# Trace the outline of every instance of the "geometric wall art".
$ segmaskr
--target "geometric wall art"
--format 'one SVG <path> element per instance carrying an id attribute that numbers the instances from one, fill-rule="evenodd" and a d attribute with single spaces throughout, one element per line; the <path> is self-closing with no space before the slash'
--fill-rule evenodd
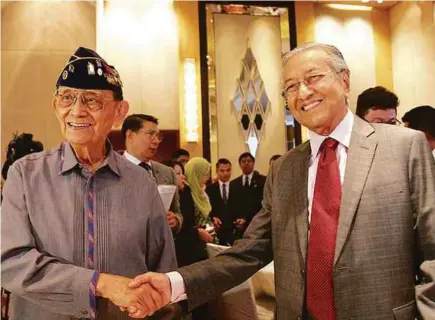
<path id="1" fill-rule="evenodd" d="M 235 93 L 231 102 L 237 116 L 237 120 L 240 124 L 244 134 L 246 144 L 248 145 L 249 150 L 255 157 L 260 141 L 261 134 L 264 128 L 266 115 L 271 106 L 271 103 L 265 89 L 264 83 L 260 74 L 256 60 L 250 47 L 247 47 L 242 63 L 242 68 L 237 83 Z"/>

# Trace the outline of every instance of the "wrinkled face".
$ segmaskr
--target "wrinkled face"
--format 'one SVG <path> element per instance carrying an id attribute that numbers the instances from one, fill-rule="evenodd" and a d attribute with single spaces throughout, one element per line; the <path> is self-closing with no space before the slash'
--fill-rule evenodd
<path id="1" fill-rule="evenodd" d="M 142 161 L 148 161 L 154 157 L 157 151 L 159 145 L 161 141 L 161 135 L 156 124 L 152 122 L 146 121 L 142 121 L 142 128 L 135 132 L 127 130 L 126 134 L 126 138 L 129 146 L 130 152 L 137 157 Z"/>
<path id="2" fill-rule="evenodd" d="M 333 131 L 347 113 L 347 104 L 346 100 L 349 95 L 349 77 L 347 72 L 336 73 L 328 62 L 330 59 L 325 51 L 318 49 L 309 49 L 309 50 L 299 53 L 289 59 L 283 70 L 284 84 L 284 93 L 291 113 L 297 121 L 311 130 L 319 134 L 326 135 Z"/>
<path id="3" fill-rule="evenodd" d="M 217 169 L 217 176 L 220 181 L 225 182 L 229 181 L 231 177 L 231 168 L 232 170 L 231 164 L 219 164 L 219 165 Z"/>
<path id="4" fill-rule="evenodd" d="M 247 156 L 240 160 L 240 167 L 243 173 L 243 174 L 248 175 L 252 173 L 254 169 L 255 162 L 251 157 Z"/>
<path id="5" fill-rule="evenodd" d="M 175 173 L 176 173 L 177 185 L 180 189 L 183 189 L 185 187 L 186 179 L 183 173 L 182 169 L 180 165 L 176 164 L 173 169 L 174 169 Z"/>
<path id="6" fill-rule="evenodd" d="M 52 106 L 60 125 L 62 134 L 66 141 L 73 145 L 88 146 L 100 146 L 105 140 L 112 128 L 120 125 L 128 111 L 128 103 L 125 101 L 115 101 L 113 92 L 108 90 L 77 90 L 73 88 L 63 87 L 59 87 L 57 93 L 52 102 Z"/>
<path id="7" fill-rule="evenodd" d="M 190 159 L 190 157 L 186 155 L 182 155 L 180 156 L 175 160 L 178 162 L 182 164 L 183 166 L 183 168 Z"/>
<path id="8" fill-rule="evenodd" d="M 397 114 L 396 110 L 394 108 L 386 109 L 374 109 L 370 108 L 364 118 L 365 120 L 371 123 L 382 123 L 394 125 L 396 124 L 396 120 Z"/>

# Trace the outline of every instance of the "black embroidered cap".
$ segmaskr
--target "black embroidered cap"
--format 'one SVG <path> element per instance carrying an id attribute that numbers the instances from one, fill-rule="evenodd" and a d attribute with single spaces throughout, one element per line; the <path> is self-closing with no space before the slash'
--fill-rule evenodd
<path id="1" fill-rule="evenodd" d="M 111 90 L 117 94 L 118 98 L 122 99 L 122 83 L 119 74 L 114 66 L 109 65 L 105 60 L 94 51 L 90 49 L 82 47 L 79 47 L 73 55 L 69 59 L 61 73 L 56 84 L 56 87 L 63 86 L 81 89 Z"/>

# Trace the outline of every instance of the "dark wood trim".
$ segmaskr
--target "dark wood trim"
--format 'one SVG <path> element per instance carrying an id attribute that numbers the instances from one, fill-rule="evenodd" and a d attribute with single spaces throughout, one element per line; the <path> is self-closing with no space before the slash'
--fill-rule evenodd
<path id="1" fill-rule="evenodd" d="M 199 29 L 200 53 L 201 92 L 202 112 L 202 131 L 203 157 L 210 161 L 211 159 L 210 136 L 210 125 L 209 102 L 208 80 L 207 51 L 207 37 L 206 14 L 206 4 L 240 4 L 247 5 L 280 7 L 287 8 L 288 12 L 288 18 L 290 37 L 290 48 L 293 49 L 297 47 L 297 41 L 295 5 L 293 1 L 213 1 L 198 1 Z M 295 146 L 299 145 L 302 141 L 301 125 L 295 120 Z"/>
<path id="2" fill-rule="evenodd" d="M 289 22 L 290 42 L 290 46 L 291 50 L 297 47 L 297 33 L 295 5 L 294 1 L 289 1 L 287 6 L 289 14 L 288 17 L 289 19 L 288 24 Z M 301 125 L 294 118 L 295 128 L 294 134 L 295 138 L 295 147 L 300 144 L 302 143 L 302 134 Z"/>
<path id="3" fill-rule="evenodd" d="M 202 126 L 202 135 L 203 157 L 209 161 L 211 161 L 210 132 L 210 125 L 209 102 L 208 77 L 207 54 L 207 37 L 206 14 L 206 6 L 207 2 L 203 1 L 198 1 L 199 27 L 200 55 L 200 63 L 201 85 Z"/>

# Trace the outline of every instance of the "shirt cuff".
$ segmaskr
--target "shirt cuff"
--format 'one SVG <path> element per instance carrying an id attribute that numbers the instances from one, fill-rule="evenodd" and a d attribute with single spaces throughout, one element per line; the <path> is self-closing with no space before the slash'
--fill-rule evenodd
<path id="1" fill-rule="evenodd" d="M 175 303 L 187 299 L 187 296 L 184 281 L 180 273 L 179 273 L 175 271 L 173 272 L 166 273 L 166 275 L 169 279 L 171 284 L 171 303 Z"/>
<path id="2" fill-rule="evenodd" d="M 89 295 L 91 311 L 90 314 L 90 319 L 95 319 L 96 317 L 97 308 L 96 301 L 96 284 L 99 276 L 99 272 L 97 271 L 96 270 L 93 274 L 90 284 L 89 291 Z"/>

